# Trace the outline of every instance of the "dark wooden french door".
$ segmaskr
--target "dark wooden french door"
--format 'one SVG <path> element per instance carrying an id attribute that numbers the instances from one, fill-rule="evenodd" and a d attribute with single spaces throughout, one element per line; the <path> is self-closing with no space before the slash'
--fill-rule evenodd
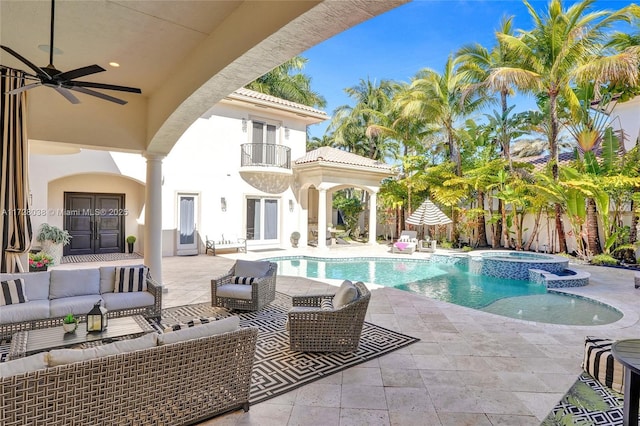
<path id="1" fill-rule="evenodd" d="M 64 255 L 100 254 L 105 253 L 119 253 L 124 252 L 124 219 L 127 212 L 124 208 L 125 194 L 88 193 L 64 192 L 64 199 L 65 210 L 64 219 L 65 228 L 72 236 L 70 244 L 64 247 Z"/>

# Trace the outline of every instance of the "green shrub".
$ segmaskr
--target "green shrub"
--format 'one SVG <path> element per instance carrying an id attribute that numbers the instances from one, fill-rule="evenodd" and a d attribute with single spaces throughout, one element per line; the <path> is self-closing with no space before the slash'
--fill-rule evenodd
<path id="1" fill-rule="evenodd" d="M 473 247 L 469 246 L 464 246 L 462 249 L 463 252 L 469 252 L 473 250 Z"/>
<path id="2" fill-rule="evenodd" d="M 618 261 L 610 255 L 606 254 L 600 254 L 593 257 L 590 262 L 591 264 L 596 265 L 613 266 L 618 264 Z"/>
<path id="3" fill-rule="evenodd" d="M 63 230 L 55 226 L 50 225 L 47 223 L 43 223 L 40 228 L 36 236 L 37 241 L 41 242 L 43 241 L 50 240 L 57 244 L 61 244 L 65 245 L 69 243 L 71 238 L 70 234 L 65 230 Z"/>
<path id="4" fill-rule="evenodd" d="M 452 242 L 446 241 L 444 241 L 440 243 L 440 247 L 444 249 L 451 249 L 453 246 Z"/>

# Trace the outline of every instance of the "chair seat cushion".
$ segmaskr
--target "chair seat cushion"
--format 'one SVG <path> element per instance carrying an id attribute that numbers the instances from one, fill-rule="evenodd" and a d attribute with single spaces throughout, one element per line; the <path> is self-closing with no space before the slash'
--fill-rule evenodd
<path id="1" fill-rule="evenodd" d="M 155 301 L 154 297 L 151 293 L 144 291 L 140 292 L 110 293 L 105 293 L 101 295 L 104 301 L 104 307 L 108 310 L 116 310 L 136 308 L 154 305 Z"/>
<path id="2" fill-rule="evenodd" d="M 52 318 L 65 316 L 70 313 L 75 315 L 88 313 L 98 301 L 103 302 L 102 297 L 98 294 L 90 295 L 68 297 L 50 300 L 50 314 Z"/>
<path id="3" fill-rule="evenodd" d="M 2 307 L 0 315 L 0 324 L 5 324 L 29 321 L 41 319 L 50 317 L 49 300 L 33 300 L 25 303 L 8 305 Z"/>
<path id="4" fill-rule="evenodd" d="M 252 296 L 252 286 L 248 285 L 240 284 L 225 284 L 217 288 L 216 293 L 216 297 L 232 298 L 239 299 L 251 300 Z"/>

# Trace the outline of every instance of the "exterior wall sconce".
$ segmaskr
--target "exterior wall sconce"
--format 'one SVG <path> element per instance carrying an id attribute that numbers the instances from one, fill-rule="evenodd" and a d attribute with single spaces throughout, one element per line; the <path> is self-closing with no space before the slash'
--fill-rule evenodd
<path id="1" fill-rule="evenodd" d="M 291 199 L 289 199 L 289 208 L 290 212 L 293 212 L 294 210 L 294 201 Z"/>
<path id="2" fill-rule="evenodd" d="M 247 131 L 247 120 L 244 118 L 242 118 L 242 130 L 245 134 Z"/>
<path id="3" fill-rule="evenodd" d="M 288 141 L 290 134 L 290 129 L 287 127 L 284 128 L 285 139 L 287 139 Z"/>
<path id="4" fill-rule="evenodd" d="M 226 198 L 225 197 L 221 197 L 220 201 L 221 203 L 221 210 L 224 212 L 226 212 L 227 208 Z"/>

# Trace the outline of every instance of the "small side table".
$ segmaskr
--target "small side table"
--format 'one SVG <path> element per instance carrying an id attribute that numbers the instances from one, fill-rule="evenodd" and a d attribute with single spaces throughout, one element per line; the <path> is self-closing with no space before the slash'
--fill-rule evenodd
<path id="1" fill-rule="evenodd" d="M 627 339 L 614 342 L 611 348 L 613 357 L 625 367 L 624 378 L 624 388 L 623 421 L 623 426 L 638 425 L 638 420 L 640 400 L 640 339 Z"/>

